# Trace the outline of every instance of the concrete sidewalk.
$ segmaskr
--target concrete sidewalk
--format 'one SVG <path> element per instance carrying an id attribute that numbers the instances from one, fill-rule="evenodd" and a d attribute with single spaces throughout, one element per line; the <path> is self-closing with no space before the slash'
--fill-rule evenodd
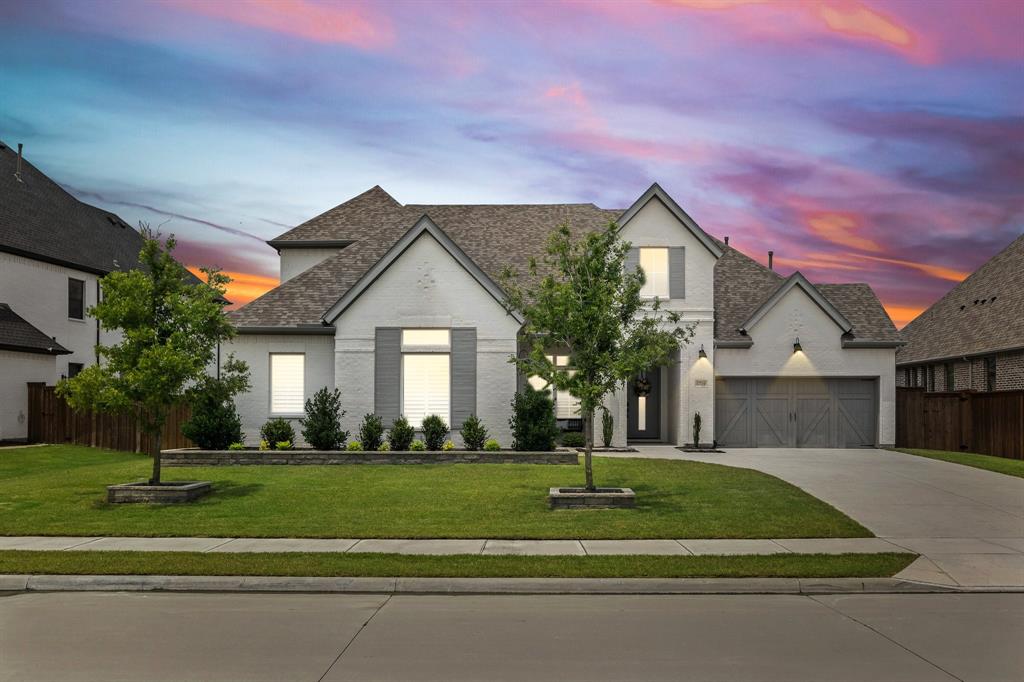
<path id="1" fill-rule="evenodd" d="M 723 539 L 571 540 L 447 539 L 322 539 L 169 537 L 165 538 L 130 537 L 102 537 L 0 536 L 0 550 L 117 551 L 152 551 L 222 553 L 274 552 L 385 553 L 413 555 L 451 555 L 464 554 L 487 555 L 577 556 L 598 555 L 723 555 L 822 554 L 898 552 L 916 552 L 913 548 L 902 546 L 897 542 L 876 538 L 768 539 Z M 996 546 L 999 551 L 1013 554 L 1019 550 Z"/>
<path id="2" fill-rule="evenodd" d="M 593 556 L 606 555 L 746 555 L 908 552 L 922 555 L 895 578 L 951 587 L 988 588 L 1024 588 L 1024 543 L 1012 538 L 897 538 L 725 539 L 550 540 L 470 539 L 338 539 L 147 537 L 0 536 L 0 550 L 61 551 L 143 551 L 223 553 L 272 552 L 384 553 L 412 555 L 465 555 Z"/>

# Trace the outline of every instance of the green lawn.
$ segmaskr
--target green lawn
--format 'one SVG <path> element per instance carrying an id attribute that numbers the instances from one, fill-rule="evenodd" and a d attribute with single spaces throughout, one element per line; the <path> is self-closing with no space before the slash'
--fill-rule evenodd
<path id="1" fill-rule="evenodd" d="M 470 555 L 436 556 L 382 554 L 266 553 L 216 554 L 173 552 L 110 552 L 0 551 L 0 574 L 222 575 L 299 576 L 476 577 L 635 577 L 639 578 L 732 577 L 889 577 L 905 568 L 917 555 L 901 553 L 823 555 L 711 556 L 491 556 Z"/>
<path id="2" fill-rule="evenodd" d="M 870 537 L 872 533 L 836 509 L 781 480 L 756 471 L 695 462 L 646 459 L 595 458 L 595 478 L 600 485 L 627 485 L 637 490 L 638 506 L 632 510 L 550 511 L 545 504 L 548 487 L 583 484 L 582 466 L 534 465 L 428 465 L 268 466 L 165 469 L 165 480 L 214 480 L 215 492 L 198 502 L 186 505 L 107 505 L 105 485 L 147 478 L 151 464 L 147 456 L 69 446 L 0 450 L 0 535 L 66 535 L 397 538 L 573 538 L 581 539 Z"/>
<path id="3" fill-rule="evenodd" d="M 1024 460 L 1018 460 L 981 454 L 947 451 L 920 449 L 908 449 L 896 448 L 895 451 L 903 453 L 941 460 L 1009 475 L 1024 478 Z"/>

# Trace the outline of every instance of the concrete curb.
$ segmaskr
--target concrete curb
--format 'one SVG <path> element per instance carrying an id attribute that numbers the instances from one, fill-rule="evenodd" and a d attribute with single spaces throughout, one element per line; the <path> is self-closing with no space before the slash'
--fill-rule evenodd
<path id="1" fill-rule="evenodd" d="M 838 578 L 832 579 L 794 578 L 655 579 L 573 578 L 430 578 L 222 576 L 96 575 L 0 575 L 0 592 L 114 591 L 227 592 L 371 593 L 376 594 L 519 594 L 523 595 L 554 594 L 664 595 L 729 594 L 850 594 L 1024 592 L 1024 588 L 960 588 L 889 578 Z"/>

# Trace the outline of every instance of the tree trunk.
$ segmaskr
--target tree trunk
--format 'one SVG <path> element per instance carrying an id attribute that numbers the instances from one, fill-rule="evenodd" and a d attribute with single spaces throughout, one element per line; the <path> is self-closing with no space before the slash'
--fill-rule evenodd
<path id="1" fill-rule="evenodd" d="M 592 462 L 593 434 L 593 409 L 585 413 L 584 418 L 585 454 L 585 472 L 586 482 L 585 487 L 586 491 L 591 492 L 596 490 L 593 479 Z"/>
<path id="2" fill-rule="evenodd" d="M 161 485 L 161 459 L 162 437 L 162 428 L 153 434 L 153 440 L 155 448 L 152 454 L 153 460 L 153 465 L 152 476 L 150 480 L 150 485 Z"/>

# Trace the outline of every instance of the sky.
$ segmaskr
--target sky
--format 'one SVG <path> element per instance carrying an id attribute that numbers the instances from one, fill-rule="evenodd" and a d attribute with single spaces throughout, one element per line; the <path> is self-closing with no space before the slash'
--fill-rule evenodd
<path id="1" fill-rule="evenodd" d="M 1024 3 L 995 0 L 805 0 L 687 0 L 644 2 L 319 2 L 312 0 L 104 2 L 0 1 L 0 140 L 25 144 L 25 157 L 80 199 L 178 236 L 178 258 L 191 267 L 218 265 L 235 278 L 228 297 L 240 305 L 277 284 L 277 255 L 263 242 L 379 183 L 402 203 L 593 203 L 605 208 L 626 208 L 655 180 L 705 229 L 764 263 L 771 249 L 780 272 L 799 270 L 814 282 L 869 282 L 900 327 L 1024 231 Z"/>

